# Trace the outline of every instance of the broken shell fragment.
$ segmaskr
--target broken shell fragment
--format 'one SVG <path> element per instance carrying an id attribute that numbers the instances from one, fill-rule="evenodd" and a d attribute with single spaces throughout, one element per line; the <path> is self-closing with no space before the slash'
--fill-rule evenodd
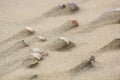
<path id="1" fill-rule="evenodd" d="M 49 53 L 45 52 L 41 54 L 43 57 L 46 56 L 48 56 L 48 54 Z"/>
<path id="2" fill-rule="evenodd" d="M 78 22 L 75 20 L 71 20 L 72 24 L 74 27 L 79 26 Z"/>
<path id="3" fill-rule="evenodd" d="M 79 10 L 79 8 L 77 4 L 75 3 L 68 3 L 68 7 L 72 10 L 70 11 L 75 11 Z"/>
<path id="4" fill-rule="evenodd" d="M 29 27 L 25 27 L 26 30 L 32 34 L 36 31 L 32 28 L 30 27 Z"/>
<path id="5" fill-rule="evenodd" d="M 46 38 L 42 36 L 40 36 L 37 38 L 41 41 L 46 41 Z"/>
<path id="6" fill-rule="evenodd" d="M 33 48 L 32 50 L 36 55 L 36 57 L 37 55 L 39 60 L 39 53 L 42 57 L 47 56 L 48 56 L 48 53 L 44 50 L 39 49 L 41 48 Z M 34 56 L 35 58 L 35 55 Z"/>
<path id="7" fill-rule="evenodd" d="M 44 53 L 46 51 L 39 48 L 32 48 L 32 51 L 35 52 L 40 53 Z"/>
<path id="8" fill-rule="evenodd" d="M 31 53 L 32 57 L 33 56 L 38 60 L 40 60 L 42 57 L 43 56 L 39 53 Z"/>
<path id="9" fill-rule="evenodd" d="M 67 43 L 68 46 L 70 44 L 70 40 L 68 38 L 62 37 L 58 37 L 63 40 Z"/>
<path id="10" fill-rule="evenodd" d="M 23 64 L 28 68 L 30 68 L 36 66 L 38 64 L 38 60 L 35 58 L 31 56 L 23 60 Z"/>

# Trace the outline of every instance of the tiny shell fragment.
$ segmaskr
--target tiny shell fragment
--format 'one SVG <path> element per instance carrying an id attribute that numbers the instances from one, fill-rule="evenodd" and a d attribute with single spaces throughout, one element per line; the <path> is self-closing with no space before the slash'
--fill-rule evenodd
<path id="1" fill-rule="evenodd" d="M 36 31 L 32 28 L 30 27 L 26 27 L 24 28 L 32 34 Z"/>
<path id="2" fill-rule="evenodd" d="M 42 57 L 43 56 L 39 53 L 32 53 L 30 54 L 36 58 L 36 59 L 40 60 Z"/>
<path id="3" fill-rule="evenodd" d="M 70 40 L 68 38 L 62 37 L 58 37 L 63 40 L 67 43 L 68 46 L 70 44 Z"/>
<path id="4" fill-rule="evenodd" d="M 42 36 L 40 36 L 37 38 L 41 41 L 46 41 L 46 38 Z"/>

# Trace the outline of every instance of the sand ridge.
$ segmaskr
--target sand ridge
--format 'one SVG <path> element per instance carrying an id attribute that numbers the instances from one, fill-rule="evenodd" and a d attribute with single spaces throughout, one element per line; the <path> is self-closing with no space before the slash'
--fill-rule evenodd
<path id="1" fill-rule="evenodd" d="M 36 29 L 34 34 L 31 34 L 31 32 L 24 30 L 24 29 L 7 39 L 2 41 L 0 45 L 0 70 L 0 74 L 1 80 L 41 80 L 39 79 L 46 80 L 79 80 L 79 79 L 83 80 L 87 79 L 88 80 L 96 80 L 96 78 L 100 78 L 97 80 L 107 80 L 105 79 L 114 80 L 119 80 L 119 61 L 120 61 L 117 53 L 119 53 L 119 47 L 120 43 L 119 38 L 112 37 L 115 35 L 120 32 L 119 31 L 120 13 L 119 9 L 115 10 L 116 9 L 108 10 L 109 11 L 104 10 L 103 14 L 94 20 L 89 22 L 89 23 L 84 24 L 80 23 L 82 21 L 79 21 L 82 16 L 81 17 L 82 12 L 81 9 L 86 6 L 86 11 L 88 10 L 88 15 L 89 13 L 89 9 L 88 7 L 94 7 L 93 11 L 97 12 L 97 7 L 95 10 L 96 4 L 98 8 L 109 7 L 111 8 L 112 4 L 115 6 L 117 4 L 116 8 L 118 8 L 118 4 L 119 2 L 118 0 L 112 1 L 114 0 L 106 0 L 108 1 L 99 0 L 98 2 L 94 0 L 83 1 L 79 1 L 85 3 L 82 5 L 81 3 L 77 3 L 76 2 L 77 6 L 73 4 L 71 9 L 71 5 L 65 3 L 65 1 L 64 0 L 56 2 L 58 1 L 51 0 L 51 6 L 53 1 L 58 3 L 63 2 L 65 4 L 61 4 L 57 6 L 59 7 L 53 7 L 53 9 L 48 8 L 48 12 L 45 13 L 43 19 L 48 22 L 42 25 L 41 24 L 37 26 L 39 27 L 40 26 L 45 29 L 45 24 L 51 24 L 49 20 L 51 19 L 54 21 L 54 25 L 57 24 L 54 20 L 56 18 L 60 19 L 60 17 L 63 17 L 64 21 L 67 21 L 65 23 L 55 27 L 48 27 L 51 29 L 46 29 L 46 31 L 42 32 L 38 32 L 41 34 L 37 34 Z M 26 67 L 26 65 L 32 64 L 34 65 L 36 60 L 36 59 L 33 55 L 31 58 L 31 54 L 33 48 L 38 48 L 41 50 L 45 50 L 48 54 L 48 56 L 39 61 L 37 59 L 37 65 L 35 65 L 35 67 Z M 28 20 L 28 24 L 30 25 L 35 29 L 32 25 L 39 23 L 37 22 L 42 22 L 39 17 L 35 20 Z M 75 11 L 76 14 L 72 14 L 70 10 L 75 8 L 80 5 L 79 11 Z M 29 0 L 31 5 L 38 2 L 35 1 Z M 44 3 L 45 4 L 46 2 L 50 3 L 50 1 L 46 0 L 40 3 L 40 4 Z M 24 59 L 28 59 L 25 63 L 23 65 Z M 88 5 L 86 4 L 91 4 L 89 3 L 95 3 L 92 5 Z M 80 18 L 76 19 L 75 15 Z M 72 0 L 68 0 L 68 3 L 72 2 L 70 1 Z M 99 56 L 99 53 L 103 53 L 101 54 Z M 110 73 L 112 72 L 116 74 L 114 74 Z M 95 15 L 90 15 L 93 16 L 97 16 Z M 45 39 L 45 42 L 44 40 L 40 39 Z M 74 10 L 78 10 L 78 7 L 77 9 Z M 24 3 L 23 6 L 25 6 Z M 13 1 L 15 4 L 14 0 Z M 112 31 L 107 31 L 110 30 Z M 104 44 L 107 43 L 109 44 Z M 102 44 L 102 49 L 101 47 Z"/>

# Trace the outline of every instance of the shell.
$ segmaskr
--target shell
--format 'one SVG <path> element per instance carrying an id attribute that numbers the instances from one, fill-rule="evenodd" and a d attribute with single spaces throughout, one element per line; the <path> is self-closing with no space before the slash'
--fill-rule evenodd
<path id="1" fill-rule="evenodd" d="M 40 36 L 37 38 L 41 41 L 46 41 L 46 38 L 42 36 Z"/>
<path id="2" fill-rule="evenodd" d="M 68 38 L 62 37 L 58 37 L 63 40 L 67 43 L 68 46 L 70 44 L 70 40 Z"/>
<path id="3" fill-rule="evenodd" d="M 41 53 L 45 52 L 45 50 L 41 50 L 40 48 L 32 48 L 33 53 L 34 52 Z"/>
<path id="4" fill-rule="evenodd" d="M 60 9 L 61 8 L 65 8 L 67 6 L 64 4 L 59 4 Z"/>
<path id="5" fill-rule="evenodd" d="M 33 52 L 41 54 L 43 56 L 48 56 L 48 53 L 44 50 L 42 50 L 38 48 L 32 48 L 32 50 Z"/>
<path id="6" fill-rule="evenodd" d="M 27 67 L 28 68 L 30 68 L 36 66 L 38 64 L 38 60 L 32 56 L 29 56 L 23 60 L 23 65 Z"/>
<path id="7" fill-rule="evenodd" d="M 68 7 L 72 10 L 70 11 L 75 11 L 79 10 L 79 8 L 76 3 L 68 3 Z"/>
<path id="8" fill-rule="evenodd" d="M 38 60 L 40 60 L 42 57 L 43 56 L 39 53 L 31 53 L 32 57 L 33 56 Z"/>
<path id="9" fill-rule="evenodd" d="M 79 26 L 78 22 L 76 21 L 78 20 L 71 20 L 72 24 L 74 27 Z"/>
<path id="10" fill-rule="evenodd" d="M 29 27 L 25 27 L 25 29 L 29 32 L 33 34 L 35 31 L 33 28 Z"/>

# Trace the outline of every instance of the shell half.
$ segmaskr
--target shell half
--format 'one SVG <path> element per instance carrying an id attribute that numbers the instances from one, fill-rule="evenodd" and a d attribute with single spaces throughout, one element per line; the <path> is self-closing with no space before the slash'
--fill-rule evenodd
<path id="1" fill-rule="evenodd" d="M 35 31 L 33 28 L 29 27 L 25 27 L 25 29 L 29 32 L 33 34 Z"/>

